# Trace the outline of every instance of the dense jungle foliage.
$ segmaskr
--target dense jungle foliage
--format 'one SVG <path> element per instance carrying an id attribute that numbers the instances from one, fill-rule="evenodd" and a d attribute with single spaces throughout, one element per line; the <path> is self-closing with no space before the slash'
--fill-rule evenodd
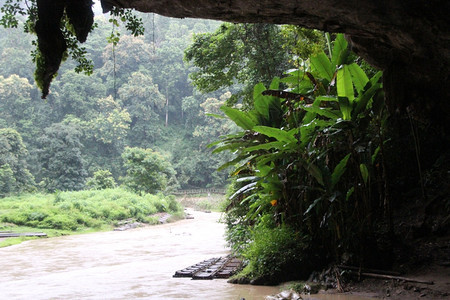
<path id="1" fill-rule="evenodd" d="M 136 191 L 154 192 L 188 188 L 223 187 L 227 184 L 228 172 L 216 170 L 220 165 L 232 158 L 232 154 L 211 155 L 211 150 L 205 147 L 222 135 L 234 132 L 237 128 L 231 120 L 210 118 L 219 113 L 221 105 L 239 102 L 251 107 L 253 85 L 259 82 L 269 83 L 273 76 L 281 76 L 285 70 L 293 67 L 303 58 L 323 47 L 324 39 L 321 33 L 294 27 L 259 24 L 222 24 L 218 22 L 202 20 L 176 20 L 154 15 L 135 15 L 128 11 L 114 10 L 109 16 L 98 13 L 87 43 L 81 44 L 73 40 L 73 32 L 67 32 L 67 48 L 64 62 L 53 80 L 46 100 L 39 100 L 40 92 L 34 85 L 34 80 L 41 81 L 31 70 L 41 68 L 36 58 L 37 45 L 32 29 L 37 18 L 35 9 L 20 6 L 21 0 L 4 1 L 0 42 L 1 59 L 0 82 L 0 117 L 2 161 L 0 195 L 7 195 L 16 192 L 41 190 L 47 192 L 85 189 L 95 172 L 110 172 L 117 185 L 123 184 Z M 145 187 L 135 180 L 151 182 L 154 178 L 136 178 L 136 168 L 148 169 L 143 160 L 151 160 L 152 153 L 162 161 L 152 164 L 151 172 L 161 173 L 160 164 L 167 168 L 152 187 Z M 132 148 L 149 156 L 141 159 L 142 166 L 131 166 L 126 150 Z M 70 31 L 70 20 L 63 19 L 61 27 Z M 12 136 L 20 147 L 13 148 Z M 30 15 L 22 17 L 20 8 Z M 139 36 L 145 28 L 147 34 Z M 25 33 L 20 30 L 24 25 Z"/>
<path id="2" fill-rule="evenodd" d="M 427 160 L 421 158 L 419 132 L 425 129 L 414 120 L 409 119 L 410 131 L 403 126 L 402 136 L 386 108 L 382 82 L 382 72 L 372 69 L 352 52 L 342 33 L 332 37 L 326 34 L 327 46 L 303 61 L 299 68 L 286 71 L 282 78 L 275 77 L 269 85 L 255 84 L 253 95 L 253 105 L 244 110 L 227 106 L 220 108 L 241 130 L 225 136 L 208 146 L 215 148 L 214 153 L 230 151 L 236 154 L 236 158 L 224 164 L 221 168 L 234 167 L 232 183 L 229 187 L 226 222 L 228 226 L 227 238 L 234 251 L 246 259 L 247 265 L 236 281 L 270 284 L 309 276 L 313 270 L 324 268 L 332 262 L 377 268 L 392 268 L 412 245 L 408 245 L 412 238 L 447 234 L 450 205 L 448 194 L 448 153 L 435 151 L 428 160 L 428 170 L 423 173 L 421 167 Z M 421 215 L 420 228 L 415 228 L 411 219 L 405 222 L 402 218 L 411 218 L 411 212 L 423 204 L 428 212 Z M 432 178 L 436 171 L 444 177 Z M 421 232 L 405 235 L 405 230 Z M 446 148 L 447 139 L 440 139 Z M 409 139 L 409 151 L 404 141 Z M 430 201 L 426 193 L 433 194 Z"/>
<path id="3" fill-rule="evenodd" d="M 236 251 L 241 253 L 249 259 L 248 271 L 252 277 L 269 277 L 271 281 L 289 279 L 282 276 L 289 265 L 289 276 L 306 276 L 311 270 L 331 259 L 336 260 L 346 253 L 369 253 L 370 249 L 363 249 L 373 237 L 373 227 L 379 216 L 388 224 L 390 219 L 389 199 L 384 190 L 386 185 L 384 148 L 386 131 L 384 126 L 387 115 L 383 104 L 384 98 L 381 81 L 382 73 L 368 69 L 369 77 L 358 63 L 357 57 L 349 50 L 343 35 L 337 35 L 333 42 L 332 51 L 327 54 L 323 51 L 313 55 L 298 69 L 287 72 L 287 77 L 274 79 L 267 91 L 263 84 L 255 85 L 253 109 L 243 111 L 225 106 L 221 108 L 243 131 L 225 137 L 216 144 L 215 152 L 229 150 L 237 153 L 237 158 L 223 166 L 236 163 L 233 193 L 228 208 L 229 239 Z M 272 243 L 274 239 L 281 245 L 292 245 L 287 247 L 293 254 L 286 260 L 274 259 L 282 249 L 264 244 Z M 289 88 L 289 92 L 279 90 L 282 85 Z M 255 241 L 248 245 L 248 239 Z"/>
<path id="4" fill-rule="evenodd" d="M 132 165 L 126 151 L 127 147 L 148 154 L 147 160 L 154 154 L 158 162 L 141 168 L 151 168 L 158 173 L 160 168 L 164 169 L 153 186 L 141 189 L 146 192 L 168 191 L 180 188 L 211 187 L 222 187 L 226 185 L 227 173 L 215 171 L 227 156 L 213 156 L 205 146 L 223 133 L 231 132 L 234 128 L 231 122 L 224 120 L 211 120 L 204 113 L 219 113 L 219 108 L 230 96 L 226 89 L 205 95 L 196 92 L 189 82 L 189 76 L 193 69 L 183 61 L 184 50 L 191 42 L 193 33 L 212 31 L 218 26 L 217 22 L 198 20 L 174 20 L 155 15 L 146 18 L 142 26 L 148 31 L 145 36 L 135 37 L 117 22 L 110 23 L 110 16 L 101 14 L 96 17 L 96 27 L 85 44 L 86 59 L 92 62 L 94 71 L 91 76 L 76 72 L 78 62 L 69 58 L 62 66 L 53 82 L 46 100 L 40 100 L 40 92 L 35 86 L 33 76 L 33 64 L 30 52 L 34 51 L 33 36 L 25 33 L 20 29 L 0 27 L 0 163 L 0 196 L 25 191 L 67 191 L 84 189 L 94 173 L 102 171 L 111 173 L 116 184 L 128 184 L 133 190 L 139 190 L 133 180 L 136 167 Z M 121 37 L 114 43 L 108 42 L 113 30 L 115 37 Z M 147 177 L 149 182 L 155 178 Z"/>

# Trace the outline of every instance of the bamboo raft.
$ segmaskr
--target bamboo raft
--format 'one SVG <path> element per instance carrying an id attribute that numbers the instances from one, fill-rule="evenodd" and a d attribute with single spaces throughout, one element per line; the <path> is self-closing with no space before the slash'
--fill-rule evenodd
<path id="1" fill-rule="evenodd" d="M 47 235 L 46 233 L 38 232 L 20 233 L 16 233 L 8 231 L 3 231 L 5 232 L 0 232 L 0 238 L 20 237 L 46 237 Z"/>
<path id="2" fill-rule="evenodd" d="M 176 271 L 173 277 L 190 277 L 195 280 L 211 280 L 215 278 L 228 278 L 234 274 L 242 266 L 242 261 L 236 258 L 229 256 L 224 257 L 214 258 L 209 259 L 188 267 L 181 270 Z"/>

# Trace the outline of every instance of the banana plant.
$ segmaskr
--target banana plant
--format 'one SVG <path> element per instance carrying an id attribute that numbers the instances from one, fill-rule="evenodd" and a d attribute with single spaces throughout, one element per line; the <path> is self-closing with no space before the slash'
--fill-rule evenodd
<path id="1" fill-rule="evenodd" d="M 311 57 L 309 63 L 296 70 L 287 71 L 285 79 L 274 79 L 268 90 L 261 83 L 254 87 L 254 105 L 252 110 L 245 111 L 225 106 L 220 109 L 243 130 L 238 133 L 226 136 L 209 146 L 215 147 L 214 152 L 230 151 L 236 154 L 236 158 L 221 167 L 235 166 L 233 174 L 242 183 L 232 196 L 234 205 L 246 207 L 246 219 L 256 222 L 263 215 L 271 214 L 279 222 L 294 224 L 304 232 L 315 235 L 323 228 L 329 228 L 322 232 L 322 239 L 326 236 L 337 243 L 344 243 L 343 232 L 351 232 L 353 212 L 355 208 L 360 215 L 357 220 L 364 220 L 370 212 L 359 207 L 366 207 L 370 199 L 369 190 L 381 148 L 377 138 L 373 133 L 374 128 L 373 121 L 383 114 L 382 72 L 378 72 L 369 78 L 364 71 L 356 62 L 356 56 L 352 54 L 344 37 L 338 34 L 329 57 L 323 52 Z M 281 83 L 289 89 L 279 90 Z M 365 203 L 358 204 L 361 198 Z"/>

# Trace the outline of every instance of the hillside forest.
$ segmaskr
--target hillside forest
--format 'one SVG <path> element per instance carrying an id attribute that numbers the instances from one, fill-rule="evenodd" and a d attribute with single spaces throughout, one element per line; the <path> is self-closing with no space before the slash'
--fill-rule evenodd
<path id="1" fill-rule="evenodd" d="M 227 173 L 215 171 L 226 156 L 213 156 L 205 146 L 218 138 L 220 134 L 232 131 L 234 126 L 224 120 L 210 120 L 204 113 L 218 113 L 218 109 L 230 96 L 230 92 L 224 89 L 214 93 L 200 94 L 189 84 L 189 76 L 193 68 L 183 61 L 184 50 L 191 42 L 192 34 L 214 30 L 218 26 L 217 22 L 198 20 L 176 20 L 154 15 L 143 24 L 149 33 L 138 38 L 126 33 L 126 29 L 117 28 L 120 41 L 115 46 L 107 40 L 113 27 L 106 16 L 101 15 L 96 18 L 97 27 L 85 45 L 88 57 L 94 63 L 94 73 L 90 76 L 75 72 L 75 62 L 69 60 L 61 68 L 51 86 L 51 93 L 43 101 L 33 79 L 34 67 L 30 53 L 33 49 L 33 36 L 23 33 L 21 29 L 0 29 L 0 51 L 1 55 L 0 84 L 0 121 L 2 148 L 2 163 L 12 161 L 7 168 L 6 163 L 2 165 L 0 193 L 4 195 L 13 192 L 40 190 L 49 192 L 84 189 L 90 177 L 97 171 L 109 171 L 116 182 L 122 183 L 126 174 L 122 156 L 126 148 L 150 149 L 164 160 L 171 170 L 170 185 L 151 191 L 156 192 L 165 189 L 223 187 L 226 183 Z M 7 180 L 9 168 L 15 176 Z M 17 159 L 4 158 L 8 153 Z M 12 142 L 15 148 L 9 148 Z"/>
<path id="2" fill-rule="evenodd" d="M 46 95 L 33 36 L 11 28 L 0 28 L 0 196 L 34 192 L 54 193 L 121 186 L 142 195 L 171 192 L 187 188 L 228 187 L 224 221 L 227 225 L 226 237 L 234 253 L 244 258 L 247 266 L 236 281 L 270 284 L 308 276 L 312 272 L 336 261 L 364 267 L 392 268 L 407 260 L 406 255 L 415 252 L 414 239 L 432 235 L 447 235 L 450 204 L 448 196 L 448 167 L 450 158 L 444 150 L 449 138 L 438 133 L 439 140 L 421 133 L 431 130 L 423 123 L 406 115 L 394 116 L 386 107 L 382 72 L 373 68 L 355 54 L 342 34 L 330 34 L 289 25 L 249 24 L 234 24 L 192 19 L 178 20 L 151 14 L 131 16 L 121 11 L 116 16 L 98 15 L 82 51 L 75 47 L 69 47 L 69 58 L 61 66 Z M 418 223 L 405 222 L 401 217 L 414 215 L 421 206 L 427 209 Z M 130 27 L 119 20 L 142 20 Z M 142 26 L 146 33 L 136 32 Z"/>

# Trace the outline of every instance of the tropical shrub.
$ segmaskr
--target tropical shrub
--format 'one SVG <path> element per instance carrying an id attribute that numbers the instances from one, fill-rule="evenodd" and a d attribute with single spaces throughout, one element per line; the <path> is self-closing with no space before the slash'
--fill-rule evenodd
<path id="1" fill-rule="evenodd" d="M 298 70 L 289 71 L 284 79 L 275 78 L 268 90 L 261 84 L 254 86 L 254 108 L 246 111 L 224 106 L 222 111 L 243 130 L 210 145 L 216 147 L 214 153 L 228 150 L 237 154 L 236 158 L 221 167 L 235 166 L 236 188 L 228 206 L 229 242 L 235 229 L 242 230 L 237 224 L 254 228 L 268 215 L 277 227 L 290 225 L 311 241 L 304 253 L 317 253 L 328 259 L 337 259 L 345 253 L 349 252 L 362 259 L 360 254 L 365 252 L 368 256 L 371 249 L 362 249 L 371 235 L 374 224 L 381 219 L 389 223 L 390 205 L 388 196 L 384 188 L 386 181 L 383 156 L 385 111 L 380 71 L 369 78 L 357 63 L 359 59 L 350 51 L 343 35 L 337 35 L 329 57 L 323 52 L 315 55 Z M 280 90 L 280 84 L 288 85 L 289 90 Z M 251 265 L 258 264 L 250 260 Z M 257 243 L 255 236 L 252 243 Z"/>
<path id="2" fill-rule="evenodd" d="M 135 192 L 144 193 L 151 193 L 155 194 L 164 191 L 169 188 L 175 189 L 178 185 L 175 175 L 176 173 L 169 161 L 168 161 L 158 152 L 148 149 L 126 147 L 122 155 L 124 161 L 124 165 L 127 171 L 127 175 L 123 178 L 126 186 Z"/>
<path id="3" fill-rule="evenodd" d="M 182 208 L 175 200 L 173 196 L 167 197 L 161 194 L 140 196 L 123 189 L 114 189 L 92 190 L 72 192 L 58 192 L 54 194 L 26 194 L 16 197 L 4 197 L 0 203 L 0 222 L 37 228 L 47 228 L 74 231 L 89 228 L 100 228 L 128 218 L 133 218 L 141 222 L 152 223 L 150 215 L 160 212 L 167 212 L 173 214 L 181 212 Z"/>
<path id="4" fill-rule="evenodd" d="M 93 175 L 93 177 L 87 179 L 86 184 L 89 188 L 94 189 L 98 189 L 96 190 L 103 189 L 113 188 L 117 185 L 110 171 L 108 170 L 97 170 Z"/>
<path id="5" fill-rule="evenodd" d="M 82 132 L 80 127 L 76 124 L 62 122 L 53 124 L 44 130 L 44 134 L 38 140 L 40 147 L 38 153 L 41 169 L 38 177 L 48 191 L 53 192 L 57 190 L 68 191 L 80 190 L 84 188 L 85 180 L 87 176 L 87 172 L 85 168 L 85 162 L 82 156 L 82 151 L 83 145 L 81 142 Z"/>
<path id="6" fill-rule="evenodd" d="M 309 241 L 305 240 L 305 237 L 300 234 L 292 228 L 286 226 L 282 226 L 275 228 L 268 228 L 261 225 L 251 232 L 253 241 L 242 255 L 249 261 L 244 272 L 257 279 L 257 283 L 278 283 L 292 278 L 308 276 L 308 272 L 311 267 L 307 268 L 306 265 L 310 265 L 313 263 L 305 252 Z"/>

